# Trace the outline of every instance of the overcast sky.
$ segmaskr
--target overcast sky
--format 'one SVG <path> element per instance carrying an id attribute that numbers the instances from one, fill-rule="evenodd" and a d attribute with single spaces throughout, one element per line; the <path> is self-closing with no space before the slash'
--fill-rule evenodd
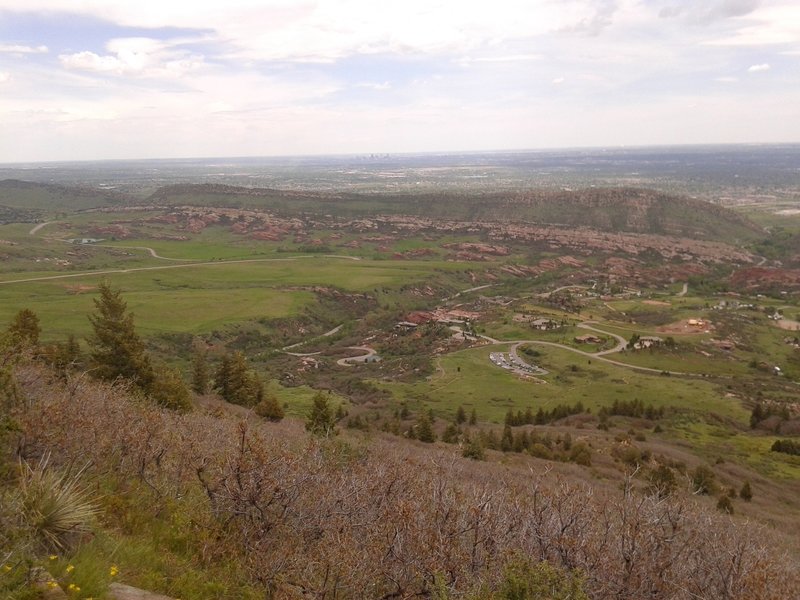
<path id="1" fill-rule="evenodd" d="M 736 142 L 800 142 L 800 0 L 269 0 L 0 0 L 0 162 L 50 160 L 442 151 Z"/>

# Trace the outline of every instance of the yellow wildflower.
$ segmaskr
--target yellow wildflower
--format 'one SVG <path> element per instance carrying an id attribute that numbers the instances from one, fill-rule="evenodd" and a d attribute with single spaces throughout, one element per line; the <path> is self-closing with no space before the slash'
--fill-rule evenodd
<path id="1" fill-rule="evenodd" d="M 54 588 L 58 587 L 58 583 L 52 580 L 51 580 L 47 582 L 47 586 L 51 589 L 56 589 Z"/>
<path id="2" fill-rule="evenodd" d="M 70 583 L 67 589 L 71 592 L 76 592 L 74 593 L 80 592 L 80 587 L 73 583 Z"/>
<path id="3" fill-rule="evenodd" d="M 10 572 L 12 569 L 11 565 L 6 564 L 3 566 L 3 570 L 6 572 Z"/>
<path id="4" fill-rule="evenodd" d="M 51 555 L 47 558 L 49 558 L 49 560 L 53 561 L 57 560 L 58 556 L 56 555 Z"/>
<path id="5" fill-rule="evenodd" d="M 119 573 L 119 569 L 116 565 L 112 565 L 109 570 L 109 573 L 110 577 L 114 577 Z"/>
<path id="6" fill-rule="evenodd" d="M 66 567 L 65 572 L 69 574 L 70 573 L 74 570 L 74 566 L 71 564 Z"/>

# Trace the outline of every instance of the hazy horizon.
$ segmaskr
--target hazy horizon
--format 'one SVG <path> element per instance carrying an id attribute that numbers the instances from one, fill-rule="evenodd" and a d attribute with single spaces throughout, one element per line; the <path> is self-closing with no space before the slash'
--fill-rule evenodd
<path id="1" fill-rule="evenodd" d="M 120 158 L 97 158 L 54 160 L 0 162 L 0 167 L 12 167 L 24 165 L 73 164 L 143 162 L 177 162 L 227 160 L 236 161 L 265 161 L 331 159 L 372 159 L 412 157 L 441 157 L 511 155 L 564 153 L 566 154 L 579 153 L 634 152 L 659 150 L 668 153 L 674 151 L 704 151 L 753 148 L 800 148 L 800 142 L 717 142 L 687 144 L 606 145 L 592 146 L 567 146 L 448 150 L 425 150 L 394 152 L 365 151 L 358 152 L 291 154 L 238 155 L 157 156 Z"/>

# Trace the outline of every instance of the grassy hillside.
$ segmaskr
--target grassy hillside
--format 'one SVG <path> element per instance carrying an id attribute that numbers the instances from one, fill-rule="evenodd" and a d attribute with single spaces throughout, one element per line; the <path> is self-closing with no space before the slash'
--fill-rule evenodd
<path id="1" fill-rule="evenodd" d="M 96 383 L 81 375 L 64 382 L 29 362 L 17 368 L 18 395 L 6 403 L 15 423 L 0 444 L 0 500 L 0 549 L 4 558 L 0 592 L 9 598 L 26 598 L 26 576 L 35 565 L 44 569 L 75 598 L 103 597 L 111 579 L 183 598 L 419 598 L 505 600 L 516 598 L 602 599 L 607 598 L 728 598 L 732 600 L 789 598 L 798 584 L 796 557 L 782 553 L 780 536 L 770 535 L 745 520 L 713 512 L 708 501 L 677 483 L 670 494 L 642 481 L 605 481 L 596 473 L 591 480 L 574 467 L 528 457 L 515 463 L 491 452 L 487 463 L 466 460 L 453 447 L 347 433 L 331 438 L 314 438 L 295 422 L 272 424 L 252 418 L 237 418 L 220 411 L 179 414 L 149 405 L 120 386 Z M 78 502 L 92 505 L 95 511 L 77 522 L 87 535 L 54 534 L 62 546 L 54 547 L 28 507 L 51 496 L 49 489 L 30 485 L 49 474 L 79 489 Z M 30 471 L 15 468 L 17 456 L 30 464 Z M 662 462 L 659 474 L 673 470 Z M 46 467 L 38 458 L 49 455 Z"/>
<path id="2" fill-rule="evenodd" d="M 126 201 L 127 197 L 113 191 L 90 188 L 38 183 L 9 179 L 0 181 L 0 207 L 6 207 L 46 213 L 81 210 L 91 208 L 106 206 L 120 205 Z"/>

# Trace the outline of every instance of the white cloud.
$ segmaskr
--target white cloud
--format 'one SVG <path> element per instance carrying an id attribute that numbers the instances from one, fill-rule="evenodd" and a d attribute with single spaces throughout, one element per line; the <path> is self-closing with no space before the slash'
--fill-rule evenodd
<path id="1" fill-rule="evenodd" d="M 517 62 L 541 60 L 543 58 L 541 54 L 514 54 L 516 55 L 496 56 L 483 57 L 475 59 L 476 62 Z"/>
<path id="2" fill-rule="evenodd" d="M 705 42 L 710 45 L 731 46 L 759 46 L 783 44 L 797 44 L 800 40 L 800 5 L 792 0 L 773 0 L 763 3 L 756 9 L 745 16 L 735 19 L 736 27 L 729 35 Z"/>
<path id="3" fill-rule="evenodd" d="M 447 52 L 453 54 L 465 54 L 499 40 L 522 39 L 555 31 L 586 28 L 588 23 L 595 29 L 599 18 L 606 24 L 606 17 L 617 3 L 604 1 L 599 11 L 595 0 L 495 0 L 489 8 L 482 2 L 411 0 L 388 2 L 369 0 L 228 0 L 223 3 L 218 0 L 115 0 L 85 0 L 78 3 L 70 3 L 68 10 L 105 19 L 124 26 L 194 28 L 213 31 L 219 40 L 232 42 L 234 56 L 255 60 L 332 60 L 356 54 Z M 65 12 L 64 0 L 0 0 L 0 8 L 5 5 L 18 10 Z"/>
<path id="4" fill-rule="evenodd" d="M 93 52 L 86 51 L 70 54 L 59 55 L 60 62 L 66 68 L 76 70 L 119 75 L 129 75 L 147 77 L 178 77 L 203 66 L 204 61 L 202 57 L 194 56 L 183 50 L 173 48 L 170 43 L 149 38 L 117 38 L 109 41 L 106 47 L 111 54 L 101 56 Z"/>
<path id="5" fill-rule="evenodd" d="M 14 158 L 19 131 L 36 131 L 36 145 L 30 137 L 29 156 L 68 157 L 80 146 L 83 158 L 154 156 L 274 154 L 371 150 L 467 149 L 627 143 L 714 141 L 721 135 L 734 142 L 800 138 L 800 116 L 792 72 L 780 69 L 783 79 L 767 76 L 771 86 L 732 85 L 749 78 L 756 80 L 759 65 L 771 63 L 774 72 L 800 47 L 800 16 L 793 0 L 715 0 L 695 5 L 684 1 L 614 0 L 413 0 L 386 2 L 370 0 L 93 0 L 0 0 L 0 10 L 51 13 L 42 23 L 41 37 L 10 40 L 0 51 L 36 50 L 35 41 L 47 41 L 51 54 L 12 64 L 0 53 L 0 68 L 9 71 L 0 98 L 0 160 Z M 125 27 L 168 27 L 199 30 L 190 38 L 157 39 L 163 32 L 107 40 L 105 47 L 96 45 L 106 22 L 110 33 Z M 739 120 L 753 106 L 768 106 L 772 98 L 784 108 L 744 127 Z M 48 37 L 67 8 L 76 27 Z M 80 38 L 81 15 L 92 18 L 92 45 Z M 752 46 L 787 39 L 795 41 L 774 48 Z M 684 6 L 665 13 L 659 19 L 659 6 Z"/>
<path id="6" fill-rule="evenodd" d="M 0 44 L 0 53 L 21 54 L 42 54 L 48 52 L 48 47 L 44 45 L 34 47 L 26 45 L 8 44 Z"/>
<path id="7" fill-rule="evenodd" d="M 0 84 L 10 81 L 11 77 L 10 73 L 6 72 L 0 71 Z"/>
<path id="8" fill-rule="evenodd" d="M 386 91 L 392 88 L 391 84 L 387 81 L 381 83 L 377 83 L 365 82 L 356 84 L 356 87 L 360 87 L 377 91 Z"/>
<path id="9" fill-rule="evenodd" d="M 766 63 L 760 63 L 762 64 L 756 64 L 751 66 L 746 70 L 750 73 L 753 73 L 769 71 L 771 67 Z"/>

